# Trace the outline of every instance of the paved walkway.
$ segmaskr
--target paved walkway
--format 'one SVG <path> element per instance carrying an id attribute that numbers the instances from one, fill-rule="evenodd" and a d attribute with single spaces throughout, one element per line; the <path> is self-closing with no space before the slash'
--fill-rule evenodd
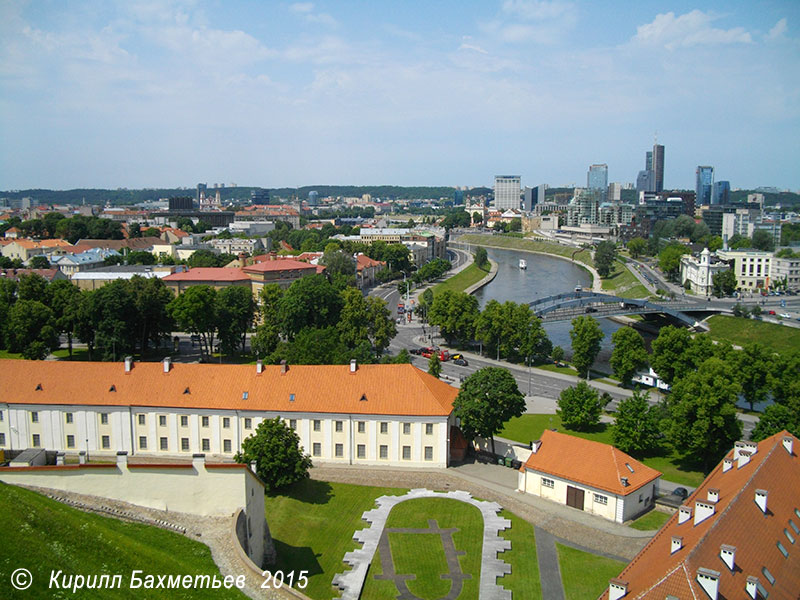
<path id="1" fill-rule="evenodd" d="M 554 536 L 545 529 L 538 527 L 534 527 L 539 575 L 541 586 L 542 598 L 550 600 L 563 600 L 565 599 Z"/>

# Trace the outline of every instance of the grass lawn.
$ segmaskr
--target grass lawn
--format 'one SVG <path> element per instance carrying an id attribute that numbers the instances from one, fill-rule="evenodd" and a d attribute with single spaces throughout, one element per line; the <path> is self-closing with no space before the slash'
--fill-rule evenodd
<path id="1" fill-rule="evenodd" d="M 668 521 L 671 515 L 657 510 L 652 510 L 630 523 L 630 527 L 638 530 L 649 531 L 660 529 L 662 525 Z"/>
<path id="2" fill-rule="evenodd" d="M 744 345 L 755 342 L 780 353 L 800 350 L 800 333 L 797 329 L 773 323 L 721 315 L 716 315 L 709 318 L 706 322 L 710 328 L 710 336 L 715 340 L 727 340 L 736 345 Z"/>
<path id="3" fill-rule="evenodd" d="M 552 363 L 546 363 L 534 365 L 534 368 L 556 373 L 571 375 L 577 375 L 577 370 L 564 361 L 561 361 L 560 366 Z"/>
<path id="4" fill-rule="evenodd" d="M 10 485 L 0 484 L 0 510 L 4 516 L 0 523 L 0 536 L 3 540 L 3 547 L 17 552 L 6 552 L 0 560 L 0 590 L 5 599 L 67 597 L 73 596 L 72 591 L 61 594 L 47 589 L 51 570 L 62 570 L 68 577 L 73 574 L 94 575 L 122 575 L 122 589 L 84 589 L 75 597 L 96 599 L 143 597 L 152 595 L 128 590 L 132 569 L 143 570 L 144 574 L 189 575 L 200 574 L 221 577 L 206 545 L 178 534 L 157 528 L 83 512 L 50 499 L 37 493 Z M 161 590 L 151 597 L 178 598 L 247 598 L 236 589 L 221 589 Z M 33 586 L 25 591 L 17 591 L 9 585 L 10 574 L 19 567 L 27 568 L 32 574 Z"/>
<path id="5" fill-rule="evenodd" d="M 626 563 L 588 553 L 556 543 L 563 586 L 566 600 L 582 600 L 598 597 L 608 586 L 609 579 L 616 577 L 626 565 Z"/>
<path id="6" fill-rule="evenodd" d="M 613 271 L 609 277 L 602 279 L 602 290 L 615 294 L 622 297 L 631 298 L 640 298 L 648 296 L 651 293 L 639 281 L 626 265 L 618 261 L 615 261 Z"/>
<path id="7" fill-rule="evenodd" d="M 21 353 L 13 353 L 7 350 L 3 349 L 4 350 L 0 350 L 0 359 L 21 359 L 23 358 Z"/>
<path id="8" fill-rule="evenodd" d="M 489 272 L 489 267 L 480 268 L 473 262 L 470 266 L 442 282 L 437 284 L 432 289 L 435 296 L 443 291 L 449 290 L 457 292 L 462 292 L 470 286 L 483 279 Z"/>
<path id="9" fill-rule="evenodd" d="M 574 253 L 574 259 L 588 265 L 594 265 L 589 250 L 581 250 L 576 253 L 577 249 L 551 242 L 507 236 L 496 235 L 467 234 L 460 237 L 458 241 L 461 242 L 492 247 L 533 251 L 562 256 L 566 258 L 572 258 Z"/>
<path id="10" fill-rule="evenodd" d="M 520 417 L 509 420 L 498 436 L 526 444 L 533 440 L 539 439 L 545 429 L 556 428 L 560 432 L 608 444 L 613 444 L 612 432 L 614 425 L 602 423 L 598 425 L 589 432 L 579 432 L 566 429 L 563 425 L 559 416 L 555 414 L 525 414 Z M 647 457 L 640 459 L 642 463 L 661 472 L 665 480 L 693 487 L 697 487 L 704 480 L 704 474 L 700 466 L 685 462 L 680 456 L 673 452 L 668 454 Z"/>
<path id="11" fill-rule="evenodd" d="M 472 575 L 471 579 L 465 581 L 459 598 L 468 599 L 477 598 L 479 588 L 483 526 L 483 521 L 480 511 L 475 507 L 456 500 L 437 498 L 426 498 L 399 503 L 391 512 L 386 527 L 393 528 L 428 528 L 428 519 L 435 519 L 441 528 L 456 528 L 460 530 L 453 534 L 455 549 L 467 553 L 459 557 L 462 572 Z M 449 573 L 440 536 L 436 534 L 416 534 L 395 532 L 388 535 L 396 574 L 415 574 L 416 578 L 407 582 L 410 591 L 416 596 L 425 600 L 435 600 L 446 595 L 450 589 L 452 583 L 439 575 Z M 376 555 L 366 579 L 361 597 L 378 600 L 393 600 L 400 593 L 392 582 L 377 580 L 373 576 L 380 573 L 380 557 Z"/>
<path id="12" fill-rule="evenodd" d="M 70 358 L 68 348 L 62 348 L 54 351 L 52 354 L 61 360 L 86 361 L 90 360 L 87 349 L 83 348 L 73 348 L 72 357 Z M 97 356 L 95 356 L 96 360 Z"/>
<path id="13" fill-rule="evenodd" d="M 500 515 L 511 520 L 512 524 L 511 528 L 501 532 L 501 536 L 511 541 L 512 545 L 511 549 L 499 555 L 504 561 L 512 566 L 512 572 L 497 581 L 504 587 L 513 592 L 513 597 L 528 600 L 538 600 L 542 599 L 535 539 L 533 525 L 506 510 L 502 510 Z"/>

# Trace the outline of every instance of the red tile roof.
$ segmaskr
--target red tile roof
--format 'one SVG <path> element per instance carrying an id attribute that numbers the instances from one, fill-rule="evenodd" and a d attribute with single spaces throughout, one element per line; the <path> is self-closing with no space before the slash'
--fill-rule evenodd
<path id="1" fill-rule="evenodd" d="M 539 450 L 532 454 L 521 469 L 530 469 L 567 479 L 622 496 L 630 494 L 659 477 L 661 473 L 645 465 L 610 445 L 581 438 L 545 429 L 542 435 Z M 625 476 L 628 480 L 629 486 L 623 486 L 621 480 Z"/>
<path id="2" fill-rule="evenodd" d="M 316 266 L 308 263 L 292 259 L 277 259 L 275 260 L 268 260 L 247 266 L 243 270 L 249 273 L 257 273 L 281 271 L 308 271 L 306 272 L 316 271 Z"/>
<path id="3" fill-rule="evenodd" d="M 167 283 L 173 281 L 248 281 L 251 279 L 239 268 L 216 267 L 196 267 L 184 272 L 174 273 L 169 275 L 163 279 Z"/>
<path id="4" fill-rule="evenodd" d="M 707 598 L 697 580 L 698 569 L 703 568 L 719 572 L 719 598 L 746 598 L 745 589 L 748 577 L 756 577 L 772 598 L 797 598 L 800 590 L 800 537 L 790 524 L 800 528 L 800 440 L 785 431 L 757 443 L 757 451 L 741 468 L 735 459 L 728 471 L 723 471 L 724 459 L 684 503 L 694 511 L 690 519 L 679 525 L 676 512 L 617 578 L 628 583 L 625 600 L 645 598 L 663 599 L 670 594 L 679 598 Z M 695 501 L 706 502 L 714 507 L 714 514 L 694 525 Z M 721 545 L 735 546 L 734 570 L 730 570 L 720 557 Z M 756 490 L 766 490 L 766 515 L 755 501 Z M 671 547 L 673 537 L 682 537 L 682 547 L 671 554 Z M 709 490 L 718 490 L 718 501 L 708 502 Z M 765 567 L 776 582 L 771 585 L 763 571 Z M 783 439 L 791 440 L 792 453 L 787 452 Z M 788 552 L 788 558 L 778 548 L 779 541 Z M 725 459 L 734 459 L 735 448 Z M 794 540 L 793 544 L 784 531 L 788 531 Z M 608 590 L 600 598 L 608 598 Z"/>
<path id="5" fill-rule="evenodd" d="M 350 373 L 350 365 L 291 365 L 283 375 L 280 366 L 265 365 L 260 375 L 254 365 L 173 364 L 169 372 L 164 374 L 162 363 L 136 363 L 128 374 L 121 363 L 0 360 L 1 401 L 10 404 L 167 407 L 265 411 L 281 413 L 299 412 L 421 416 L 448 416 L 452 411 L 452 404 L 458 390 L 409 364 L 393 365 L 359 365 L 355 373 Z"/>

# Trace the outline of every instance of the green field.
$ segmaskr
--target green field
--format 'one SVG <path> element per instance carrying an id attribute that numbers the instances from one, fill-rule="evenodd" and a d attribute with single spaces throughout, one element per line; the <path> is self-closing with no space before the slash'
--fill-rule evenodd
<path id="1" fill-rule="evenodd" d="M 526 414 L 519 417 L 510 419 L 498 436 L 526 444 L 541 437 L 543 430 L 556 428 L 560 432 L 608 444 L 613 444 L 613 424 L 607 424 L 601 423 L 588 432 L 580 432 L 568 430 L 562 425 L 560 417 L 555 414 Z M 698 466 L 688 463 L 675 453 L 665 451 L 663 454 L 641 458 L 641 462 L 650 467 L 662 472 L 664 480 L 694 487 L 698 486 L 704 479 L 704 474 Z"/>
<path id="2" fill-rule="evenodd" d="M 616 577 L 626 565 L 626 563 L 588 553 L 557 543 L 556 544 L 559 560 L 559 566 L 566 600 L 583 600 L 597 598 L 608 586 L 609 579 Z"/>
<path id="3" fill-rule="evenodd" d="M 649 296 L 650 292 L 647 289 L 635 276 L 626 265 L 619 261 L 615 261 L 613 272 L 606 278 L 602 278 L 602 288 L 603 290 L 621 297 L 630 298 L 643 298 Z"/>
<path id="4" fill-rule="evenodd" d="M 717 341 L 728 340 L 733 344 L 741 346 L 751 343 L 758 343 L 779 353 L 786 353 L 800 350 L 800 330 L 782 325 L 750 319 L 739 318 L 730 316 L 716 315 L 709 318 L 706 322 L 710 328 L 710 336 Z"/>
<path id="5" fill-rule="evenodd" d="M 442 291 L 449 290 L 457 292 L 462 292 L 472 285 L 482 280 L 489 272 L 489 267 L 480 268 L 473 262 L 470 266 L 442 282 L 437 284 L 432 288 L 434 295 L 441 293 Z"/>
<path id="6" fill-rule="evenodd" d="M 215 575 L 221 580 L 218 567 L 213 562 L 210 551 L 205 545 L 176 533 L 140 524 L 131 523 L 80 511 L 23 488 L 0 483 L 0 510 L 5 516 L 0 522 L 0 537 L 6 550 L 0 558 L 0 597 L 6 599 L 68 597 L 91 598 L 130 598 L 151 596 L 146 591 L 129 589 L 133 569 L 144 571 L 143 575 Z M 61 570 L 67 577 L 71 575 L 98 576 L 105 574 L 122 576 L 121 589 L 84 589 L 73 596 L 72 590 L 60 592 L 48 589 L 51 570 Z M 247 598 L 239 590 L 217 589 L 181 589 L 159 590 L 157 598 Z M 11 573 L 19 568 L 26 568 L 32 573 L 33 584 L 28 590 L 18 592 L 9 585 Z"/>
<path id="7" fill-rule="evenodd" d="M 585 250 L 576 251 L 577 249 L 551 242 L 499 235 L 466 234 L 458 238 L 459 242 L 492 247 L 523 250 L 552 254 L 568 258 L 573 258 L 578 261 L 587 265 L 593 265 L 593 260 L 589 251 Z"/>
<path id="8" fill-rule="evenodd" d="M 658 530 L 669 520 L 670 516 L 669 514 L 655 510 L 652 510 L 630 523 L 630 527 L 639 530 L 647 531 Z"/>

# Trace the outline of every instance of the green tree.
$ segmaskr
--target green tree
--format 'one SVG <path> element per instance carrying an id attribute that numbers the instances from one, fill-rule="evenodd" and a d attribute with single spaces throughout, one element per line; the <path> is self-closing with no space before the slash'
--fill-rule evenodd
<path id="1" fill-rule="evenodd" d="M 35 273 L 19 276 L 16 291 L 18 300 L 33 300 L 42 301 L 47 295 L 46 291 L 48 284 L 47 280 Z"/>
<path id="2" fill-rule="evenodd" d="M 442 368 L 441 366 L 441 362 L 437 353 L 433 352 L 430 357 L 428 361 L 428 373 L 436 378 L 440 378 Z"/>
<path id="3" fill-rule="evenodd" d="M 688 248 L 681 244 L 670 244 L 659 252 L 659 267 L 670 279 L 674 280 L 679 273 L 681 256 L 689 252 Z"/>
<path id="4" fill-rule="evenodd" d="M 555 346 L 552 350 L 551 357 L 556 364 L 560 363 L 564 358 L 564 349 L 560 346 Z"/>
<path id="5" fill-rule="evenodd" d="M 128 265 L 152 265 L 156 264 L 156 257 L 151 252 L 143 251 L 130 251 L 125 258 Z"/>
<path id="6" fill-rule="evenodd" d="M 391 313 L 386 303 L 383 299 L 375 297 L 369 297 L 366 299 L 367 309 L 367 321 L 369 341 L 374 349 L 377 356 L 381 356 L 397 333 L 396 325 Z"/>
<path id="7" fill-rule="evenodd" d="M 201 347 L 209 357 L 213 349 L 217 329 L 216 300 L 216 290 L 208 285 L 196 285 L 189 288 L 170 302 L 167 309 L 179 330 L 201 336 Z"/>
<path id="8" fill-rule="evenodd" d="M 571 343 L 573 352 L 572 358 L 572 362 L 578 372 L 578 375 L 583 378 L 588 378 L 589 371 L 596 358 L 600 350 L 600 343 L 604 336 L 596 320 L 591 317 L 585 316 L 581 316 L 572 320 L 572 328 L 570 332 Z"/>
<path id="9" fill-rule="evenodd" d="M 800 415 L 800 350 L 782 354 L 775 358 L 772 372 L 769 379 L 769 386 L 776 402 L 785 405 L 794 415 Z"/>
<path id="10" fill-rule="evenodd" d="M 128 282 L 124 280 L 116 280 L 94 291 L 88 296 L 87 315 L 93 322 L 93 343 L 101 352 L 101 360 L 116 360 L 117 357 L 132 353 L 135 349 L 138 338 L 137 321 L 137 312 L 134 297 Z"/>
<path id="11" fill-rule="evenodd" d="M 451 290 L 445 290 L 435 296 L 428 314 L 428 320 L 431 325 L 439 326 L 441 333 L 448 341 L 452 345 L 457 342 L 464 343 L 471 340 L 474 334 L 474 324 L 478 315 L 478 301 L 474 296 L 461 292 L 455 292 Z"/>
<path id="12" fill-rule="evenodd" d="M 658 337 L 651 343 L 652 352 L 650 360 L 650 365 L 656 372 L 661 380 L 671 385 L 678 375 L 684 375 L 687 371 L 685 364 L 684 354 L 691 343 L 691 337 L 688 331 L 682 328 L 671 326 L 661 327 Z"/>
<path id="13" fill-rule="evenodd" d="M 725 296 L 730 296 L 736 290 L 737 284 L 736 276 L 732 269 L 716 273 L 712 277 L 713 293 L 716 297 L 721 298 Z"/>
<path id="14" fill-rule="evenodd" d="M 320 263 L 326 267 L 326 272 L 333 274 L 339 274 L 349 276 L 355 274 L 355 263 L 353 258 L 348 252 L 337 249 L 331 249 L 325 251 L 320 261 Z"/>
<path id="15" fill-rule="evenodd" d="M 371 362 L 371 356 L 370 349 L 367 343 L 363 342 L 354 348 L 347 348 L 340 338 L 337 330 L 333 325 L 328 327 L 318 328 L 307 327 L 300 330 L 293 339 L 284 346 L 284 356 L 289 364 L 343 364 L 353 358 L 362 363 Z M 278 354 L 282 353 L 279 348 Z"/>
<path id="16" fill-rule="evenodd" d="M 55 280 L 47 286 L 47 296 L 46 303 L 53 312 L 55 326 L 58 332 L 67 335 L 69 356 L 72 357 L 73 338 L 77 313 L 81 297 L 79 289 L 68 280 Z"/>
<path id="17" fill-rule="evenodd" d="M 710 252 L 715 252 L 723 247 L 723 239 L 719 236 L 712 236 L 708 241 L 707 246 Z"/>
<path id="18" fill-rule="evenodd" d="M 467 438 L 472 439 L 477 436 L 491 439 L 492 450 L 494 453 L 494 435 L 501 431 L 506 422 L 511 418 L 521 416 L 525 410 L 525 400 L 517 385 L 516 381 L 508 370 L 496 367 L 484 367 L 469 376 L 465 379 L 453 404 L 454 415 L 461 420 L 461 428 Z"/>
<path id="19" fill-rule="evenodd" d="M 162 340 L 170 335 L 174 324 L 166 308 L 173 299 L 173 295 L 160 278 L 146 278 L 136 275 L 128 281 L 128 288 L 132 296 L 136 314 L 135 327 L 142 357 L 146 353 L 151 343 L 157 347 Z"/>
<path id="20" fill-rule="evenodd" d="M 627 248 L 632 258 L 637 258 L 645 253 L 647 249 L 647 241 L 640 237 L 633 237 L 627 244 Z"/>
<path id="21" fill-rule="evenodd" d="M 625 452 L 640 457 L 658 448 L 661 431 L 658 407 L 649 404 L 649 394 L 644 391 L 636 390 L 631 397 L 620 400 L 616 412 L 615 425 L 612 431 L 613 445 Z"/>
<path id="22" fill-rule="evenodd" d="M 784 430 L 788 431 L 794 435 L 800 438 L 800 417 L 797 413 L 792 411 L 785 405 L 776 403 L 765 408 L 751 434 L 751 440 L 757 442 L 761 441 L 771 436 Z"/>
<path id="23" fill-rule="evenodd" d="M 687 457 L 703 464 L 706 471 L 741 437 L 742 425 L 737 416 L 735 404 L 741 389 L 729 365 L 717 358 L 710 358 L 702 364 L 699 370 L 695 370 L 682 377 L 673 385 L 667 405 L 669 413 L 667 435 L 676 450 Z"/>
<path id="24" fill-rule="evenodd" d="M 402 348 L 397 355 L 391 358 L 390 362 L 393 364 L 411 364 L 411 356 L 409 352 L 406 348 Z"/>
<path id="25" fill-rule="evenodd" d="M 482 267 L 488 263 L 488 255 L 486 249 L 480 246 L 476 248 L 474 258 L 474 262 L 478 267 Z"/>
<path id="26" fill-rule="evenodd" d="M 32 269 L 49 269 L 51 266 L 49 261 L 46 256 L 42 255 L 36 255 L 30 259 L 29 266 Z"/>
<path id="27" fill-rule="evenodd" d="M 129 225 L 128 230 L 128 234 L 129 238 L 138 238 L 142 237 L 142 232 L 140 223 L 134 222 Z"/>
<path id="28" fill-rule="evenodd" d="M 331 326 L 335 326 L 339 319 L 343 303 L 342 297 L 332 284 L 322 275 L 310 275 L 295 281 L 281 297 L 278 308 L 278 317 L 282 325 L 282 331 L 290 342 L 298 332 L 305 327 L 321 328 Z"/>
<path id="29" fill-rule="evenodd" d="M 280 301 L 283 295 L 283 291 L 278 284 L 271 283 L 263 286 L 260 293 L 260 306 L 261 320 L 251 341 L 252 349 L 256 356 L 263 358 L 273 353 L 277 348 L 280 341 L 281 325 L 278 314 Z"/>
<path id="30" fill-rule="evenodd" d="M 577 385 L 561 391 L 557 404 L 558 408 L 556 412 L 560 417 L 563 425 L 568 429 L 584 431 L 598 424 L 605 404 L 600 398 L 597 391 L 589 386 L 586 381 L 579 381 Z"/>
<path id="31" fill-rule="evenodd" d="M 500 360 L 500 343 L 504 329 L 505 312 L 503 304 L 494 299 L 490 299 L 486 304 L 475 320 L 474 325 L 475 338 L 483 344 L 487 350 L 491 350 L 496 353 L 496 359 Z"/>
<path id="32" fill-rule="evenodd" d="M 630 386 L 632 377 L 647 364 L 648 356 L 644 346 L 644 341 L 637 331 L 631 327 L 621 327 L 612 336 L 612 342 L 614 346 L 610 359 L 610 363 L 615 375 L 619 378 L 623 386 Z"/>
<path id="33" fill-rule="evenodd" d="M 254 434 L 243 440 L 241 451 L 236 453 L 234 458 L 238 463 L 249 464 L 255 463 L 255 470 L 269 492 L 279 489 L 308 477 L 308 472 L 312 465 L 309 455 L 303 453 L 298 435 L 279 417 L 261 421 Z"/>
<path id="34" fill-rule="evenodd" d="M 253 320 L 256 306 L 250 288 L 242 286 L 228 286 L 217 292 L 215 301 L 216 305 L 217 327 L 221 350 L 226 355 L 234 354 L 238 350 L 244 350 L 246 334 L 250 327 Z"/>
<path id="35" fill-rule="evenodd" d="M 598 244 L 595 251 L 594 262 L 595 269 L 596 269 L 601 277 L 608 277 L 611 273 L 613 269 L 617 254 L 615 243 L 608 241 L 603 241 Z"/>
<path id="36" fill-rule="evenodd" d="M 754 231 L 752 238 L 752 246 L 756 249 L 770 252 L 774 251 L 775 247 L 773 235 L 768 230 L 758 229 Z"/>
<path id="37" fill-rule="evenodd" d="M 765 401 L 768 395 L 770 375 L 774 365 L 774 355 L 764 347 L 756 343 L 749 343 L 740 351 L 735 353 L 736 375 L 742 389 L 742 394 L 750 406 L 750 410 L 754 409 L 754 404 Z"/>
<path id="38" fill-rule="evenodd" d="M 6 327 L 9 351 L 21 353 L 24 358 L 28 359 L 43 360 L 53 350 L 57 349 L 59 345 L 57 329 L 54 324 L 53 312 L 39 300 L 29 300 L 21 299 L 14 303 L 9 310 Z"/>

